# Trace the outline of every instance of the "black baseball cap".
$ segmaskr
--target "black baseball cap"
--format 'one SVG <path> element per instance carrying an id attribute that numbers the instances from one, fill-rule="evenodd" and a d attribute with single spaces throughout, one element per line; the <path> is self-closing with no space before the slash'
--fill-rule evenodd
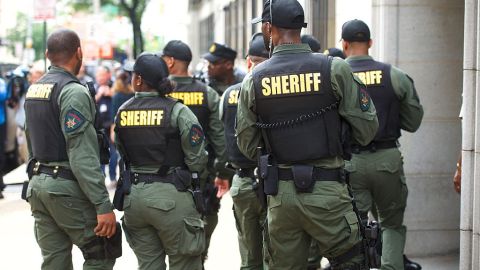
<path id="1" fill-rule="evenodd" d="M 357 41 L 358 42 L 362 42 L 369 41 L 370 39 L 370 32 L 369 28 L 366 23 L 360 20 L 356 19 L 345 22 L 342 27 L 342 39 L 346 41 L 353 42 Z"/>
<path id="2" fill-rule="evenodd" d="M 292 29 L 299 29 L 307 27 L 307 23 L 305 23 L 305 17 L 303 8 L 297 0 L 267 0 L 264 5 L 262 15 L 261 17 L 258 17 L 252 20 L 252 25 L 261 22 L 269 22 L 273 25 L 281 28 Z M 270 3 L 272 1 L 271 11 L 270 9 Z"/>
<path id="3" fill-rule="evenodd" d="M 263 34 L 261 33 L 255 33 L 252 37 L 249 44 L 248 55 L 252 56 L 256 56 L 264 58 L 269 58 L 269 52 L 266 50 L 263 38 Z"/>
<path id="4" fill-rule="evenodd" d="M 163 49 L 162 54 L 162 56 L 169 56 L 179 60 L 187 62 L 191 62 L 192 58 L 192 53 L 188 45 L 185 43 L 179 40 L 170 40 Z"/>
<path id="5" fill-rule="evenodd" d="M 321 45 L 320 43 L 314 36 L 310 35 L 302 35 L 301 38 L 301 42 L 305 44 L 308 44 L 313 52 L 319 52 L 321 47 Z"/>
<path id="6" fill-rule="evenodd" d="M 345 55 L 344 54 L 340 49 L 333 47 L 334 48 L 330 48 L 324 51 L 323 54 L 334 57 L 339 57 L 343 59 L 345 59 Z"/>
<path id="7" fill-rule="evenodd" d="M 222 59 L 232 60 L 236 60 L 235 59 L 237 55 L 237 52 L 231 48 L 223 44 L 215 43 L 214 43 L 209 47 L 209 52 L 203 55 L 202 57 L 208 61 L 212 63 L 214 63 Z"/>
<path id="8" fill-rule="evenodd" d="M 154 87 L 158 86 L 161 81 L 169 76 L 168 68 L 164 60 L 160 58 L 158 54 L 148 53 L 144 52 L 137 58 L 132 68 L 126 66 L 123 68 L 127 71 L 132 71 L 137 74 L 141 76 L 143 80 L 147 82 L 150 86 Z"/>

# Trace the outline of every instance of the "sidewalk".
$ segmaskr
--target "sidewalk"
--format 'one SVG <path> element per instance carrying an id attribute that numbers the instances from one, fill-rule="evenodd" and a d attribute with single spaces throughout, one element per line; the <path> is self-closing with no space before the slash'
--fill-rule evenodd
<path id="1" fill-rule="evenodd" d="M 40 251 L 34 238 L 33 231 L 33 219 L 30 212 L 28 203 L 20 199 L 21 185 L 9 185 L 4 192 L 5 199 L 0 200 L 0 269 L 7 270 L 39 269 L 42 261 Z M 232 212 L 232 201 L 229 195 L 222 199 L 222 206 L 219 215 L 219 222 L 216 230 L 212 237 L 212 242 L 210 247 L 209 258 L 206 263 L 205 270 L 230 270 L 239 269 L 240 260 L 237 241 L 237 236 L 234 218 Z M 423 270 L 454 270 L 458 269 L 459 259 L 457 254 L 452 255 L 432 257 L 417 258 L 410 256 L 414 261 L 421 263 Z M 123 256 L 117 260 L 114 270 L 129 270 L 136 269 L 137 266 L 135 257 L 124 238 Z M 83 258 L 79 250 L 74 248 L 73 260 L 75 269 L 82 269 Z M 118 219 L 123 215 L 120 211 L 116 213 Z"/>

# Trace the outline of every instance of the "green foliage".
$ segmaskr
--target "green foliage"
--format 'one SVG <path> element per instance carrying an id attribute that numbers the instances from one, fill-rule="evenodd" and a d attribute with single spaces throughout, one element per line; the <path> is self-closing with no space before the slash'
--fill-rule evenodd
<path id="1" fill-rule="evenodd" d="M 21 43 L 24 48 L 26 45 L 28 26 L 29 20 L 27 15 L 23 13 L 17 13 L 17 23 L 15 27 L 7 30 L 7 40 L 9 44 L 8 47 L 9 51 L 13 54 L 15 53 L 15 47 L 17 43 Z M 44 52 L 43 41 L 43 23 L 32 23 L 32 46 L 35 52 L 35 60 L 43 59 Z"/>

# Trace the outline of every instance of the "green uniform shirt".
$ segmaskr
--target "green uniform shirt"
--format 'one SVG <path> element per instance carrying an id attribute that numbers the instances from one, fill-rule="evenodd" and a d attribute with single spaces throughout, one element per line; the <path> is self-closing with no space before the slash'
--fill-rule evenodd
<path id="1" fill-rule="evenodd" d="M 111 212 L 113 208 L 104 182 L 105 178 L 101 169 L 100 164 L 99 148 L 98 144 L 96 131 L 94 127 L 94 123 L 96 108 L 87 88 L 77 83 L 70 83 L 65 86 L 58 97 L 58 102 L 60 110 L 59 124 L 62 128 L 66 143 L 66 148 L 69 160 L 62 162 L 50 162 L 47 166 L 59 166 L 70 169 L 76 177 L 80 187 L 91 202 L 95 205 L 97 214 L 103 214 Z M 64 125 L 67 118 L 67 112 L 73 109 L 78 112 L 85 118 L 81 125 L 73 131 L 67 132 Z M 62 73 L 66 76 L 75 77 L 62 68 L 51 66 L 49 72 L 53 73 Z M 27 134 L 31 133 L 27 126 L 26 128 Z M 29 147 L 30 157 L 31 155 L 31 148 Z M 27 135 L 27 140 L 30 145 L 30 143 Z"/>
<path id="2" fill-rule="evenodd" d="M 185 105 L 181 103 L 176 103 L 172 109 L 171 118 L 171 126 L 179 129 L 181 138 L 181 144 L 184 154 L 184 161 L 188 168 L 192 172 L 198 172 L 202 179 L 206 178 L 206 166 L 208 158 L 205 149 L 205 141 L 198 145 L 192 146 L 191 142 L 190 133 L 191 128 L 195 125 L 200 126 L 200 125 L 196 117 L 190 109 Z M 132 166 L 131 169 L 133 172 L 144 173 L 157 173 L 159 169 L 159 166 Z M 159 96 L 159 92 L 135 92 L 135 98 L 146 98 Z M 123 154 L 125 153 L 124 149 L 118 137 L 118 131 L 115 129 L 116 137 L 115 142 L 119 151 Z"/>
<path id="3" fill-rule="evenodd" d="M 331 68 L 331 83 L 334 93 L 340 101 L 338 112 L 350 125 L 352 129 L 352 138 L 354 143 L 365 145 L 369 143 L 374 137 L 378 128 L 378 122 L 374 105 L 371 101 L 367 111 L 362 111 L 359 96 L 360 87 L 365 87 L 359 79 L 353 75 L 351 68 L 345 61 L 339 58 L 333 58 Z M 255 105 L 255 92 L 251 72 L 245 78 L 242 84 L 242 90 L 240 94 L 237 113 L 237 127 L 236 132 L 238 145 L 241 152 L 251 159 L 255 159 L 256 155 L 256 148 L 261 144 L 261 131 L 254 126 L 257 121 L 257 116 L 254 111 Z M 274 50 L 272 54 L 290 54 L 312 52 L 307 44 L 290 44 L 277 46 Z M 325 158 L 311 162 L 310 164 L 318 167 L 329 168 L 338 168 L 343 166 L 344 162 L 341 156 Z"/>
<path id="4" fill-rule="evenodd" d="M 223 124 L 219 117 L 219 110 L 220 98 L 218 93 L 214 89 L 207 85 L 207 98 L 208 108 L 210 112 L 208 123 L 208 127 L 205 127 L 206 133 L 206 143 L 212 146 L 216 158 L 215 165 L 215 170 L 217 171 L 217 175 L 223 178 L 228 178 L 231 173 L 225 169 L 226 159 L 226 145 L 224 133 L 224 129 Z M 191 84 L 193 78 L 191 77 L 170 76 L 171 80 L 179 84 Z"/>
<path id="5" fill-rule="evenodd" d="M 420 103 L 418 95 L 414 86 L 413 80 L 408 77 L 403 71 L 391 65 L 391 70 L 390 75 L 393 88 L 396 95 L 400 102 L 400 125 L 401 129 L 411 132 L 415 132 L 419 128 L 424 114 L 422 105 Z M 360 56 L 352 56 L 347 58 L 345 62 L 349 63 L 354 61 L 367 60 L 373 60 L 372 56 L 365 55 Z"/>

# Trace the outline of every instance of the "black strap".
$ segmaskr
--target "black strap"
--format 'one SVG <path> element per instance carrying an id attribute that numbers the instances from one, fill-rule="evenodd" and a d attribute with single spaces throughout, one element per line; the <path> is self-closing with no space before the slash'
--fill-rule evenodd
<path id="1" fill-rule="evenodd" d="M 343 168 L 331 169 L 327 169 L 314 167 L 312 175 L 314 181 L 337 181 L 341 183 L 345 183 L 345 176 Z M 294 180 L 294 176 L 291 168 L 278 168 L 278 176 L 279 180 Z"/>
<path id="2" fill-rule="evenodd" d="M 374 152 L 379 149 L 384 149 L 397 148 L 398 146 L 397 142 L 396 140 L 393 140 L 389 141 L 374 141 L 365 146 L 357 145 L 353 145 L 352 148 L 352 152 L 356 154 L 358 154 L 363 151 L 367 151 Z"/>
<path id="3" fill-rule="evenodd" d="M 60 177 L 69 180 L 73 181 L 77 181 L 77 180 L 75 176 L 71 170 L 57 166 L 53 167 L 46 166 L 41 164 L 37 164 L 33 169 L 33 174 L 38 174 L 43 173 L 51 176 L 54 178 Z"/>
<path id="4" fill-rule="evenodd" d="M 241 177 L 243 178 L 247 177 L 251 178 L 255 178 L 254 172 L 254 168 L 240 168 L 236 170 L 236 174 Z"/>
<path id="5" fill-rule="evenodd" d="M 174 184 L 174 179 L 173 174 L 165 175 L 158 174 L 140 173 L 133 173 L 132 184 L 145 183 L 149 184 L 152 183 L 156 182 L 169 183 Z"/>

